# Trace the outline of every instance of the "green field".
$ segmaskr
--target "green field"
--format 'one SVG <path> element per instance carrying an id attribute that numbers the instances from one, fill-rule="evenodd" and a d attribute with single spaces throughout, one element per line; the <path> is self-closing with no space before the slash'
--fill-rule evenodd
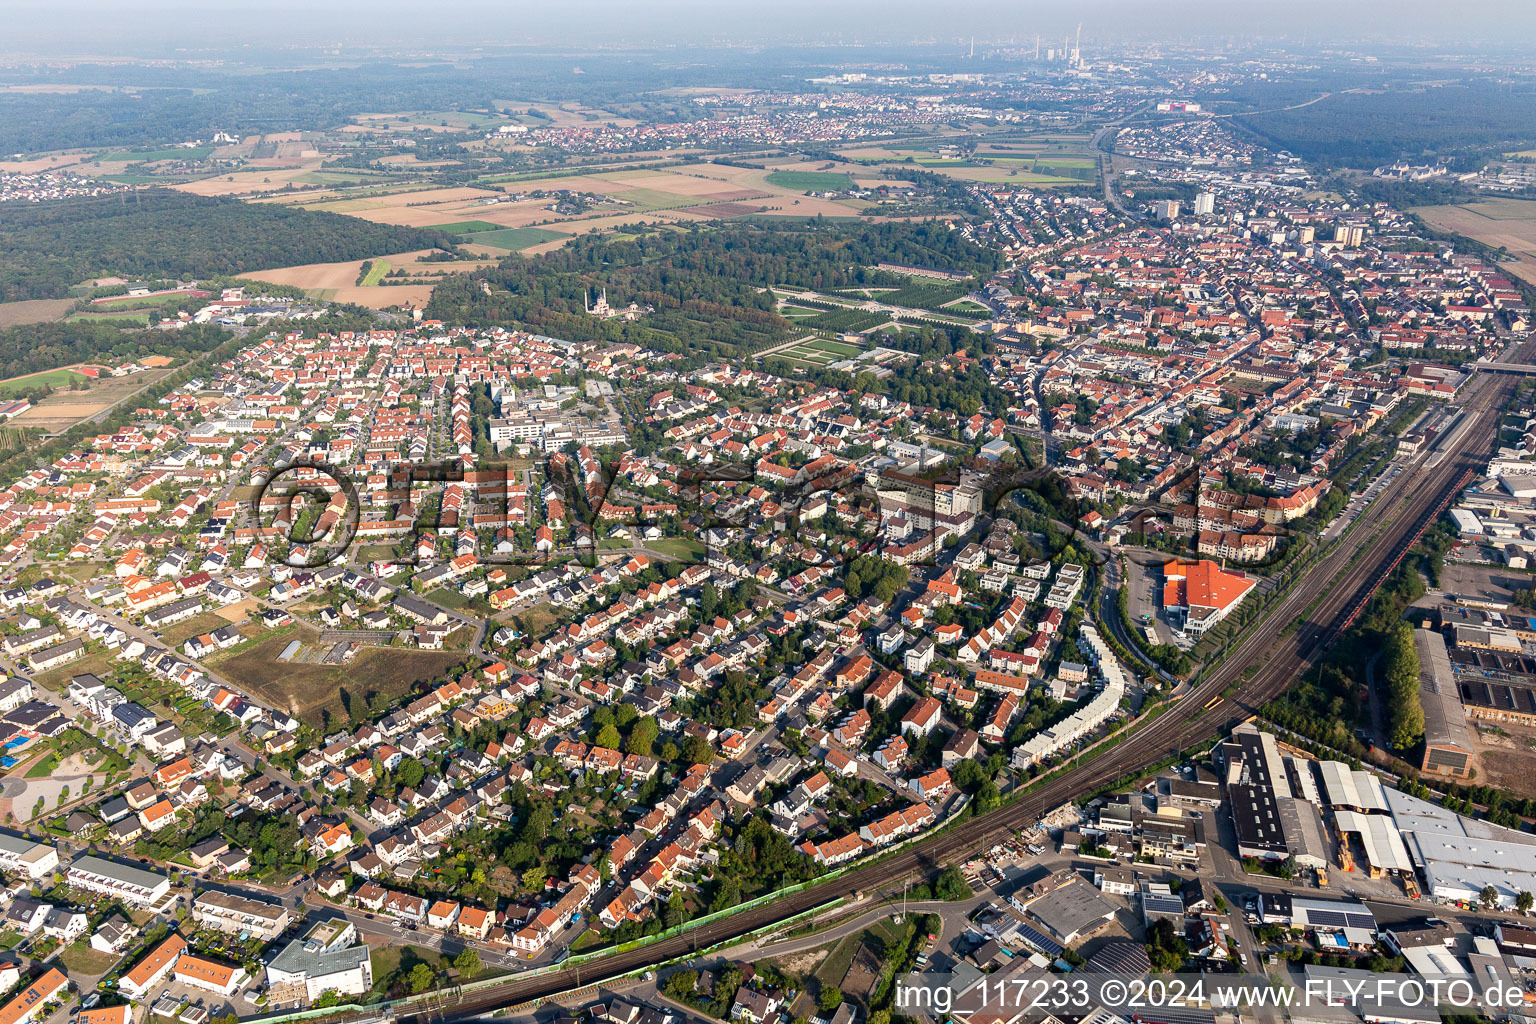
<path id="1" fill-rule="evenodd" d="M 367 287 L 378 286 L 392 268 L 387 260 L 374 260 L 365 277 L 361 280 L 360 284 Z"/>
<path id="2" fill-rule="evenodd" d="M 474 233 L 501 230 L 501 226 L 491 222 L 475 220 L 432 225 L 432 228 L 452 235 L 466 235 Z"/>
<path id="3" fill-rule="evenodd" d="M 801 365 L 812 366 L 823 366 L 859 355 L 864 350 L 860 347 L 840 341 L 821 338 L 816 338 L 797 343 L 787 348 L 780 349 L 772 353 L 773 357 L 784 358 Z"/>
<path id="4" fill-rule="evenodd" d="M 83 375 L 67 369 L 56 369 L 0 382 L 0 395 L 10 395 L 45 386 L 56 388 L 68 387 L 73 380 L 82 379 Z"/>
<path id="5" fill-rule="evenodd" d="M 545 242 L 567 237 L 564 233 L 537 227 L 520 227 L 518 228 L 503 228 L 491 231 L 478 231 L 462 236 L 462 240 L 515 251 Z"/>
<path id="6" fill-rule="evenodd" d="M 796 191 L 811 192 L 851 190 L 854 186 L 851 177 L 846 173 L 780 170 L 769 173 L 765 180 L 771 185 Z"/>
<path id="7" fill-rule="evenodd" d="M 118 311 L 130 309 L 146 309 L 165 306 L 181 306 L 197 299 L 196 297 L 183 293 L 141 296 L 124 296 L 96 301 L 91 304 L 93 310 Z"/>
<path id="8" fill-rule="evenodd" d="M 149 324 L 149 314 L 143 311 L 127 310 L 118 311 L 80 312 L 66 318 L 66 322 L 88 322 L 95 321 L 136 322 L 142 324 Z"/>
<path id="9" fill-rule="evenodd" d="M 116 152 L 97 158 L 106 162 L 125 162 L 132 163 L 177 160 L 195 160 L 204 158 L 211 153 L 213 147 L 207 146 L 165 149 L 152 151 L 126 152 Z"/>
<path id="10" fill-rule="evenodd" d="M 709 200 L 683 194 L 648 188 L 636 188 L 610 192 L 610 197 L 626 204 L 624 212 L 646 212 L 709 204 Z"/>
<path id="11" fill-rule="evenodd" d="M 347 170 L 317 170 L 307 172 L 294 178 L 295 182 L 325 185 L 370 184 L 384 181 L 395 181 L 397 177 L 360 169 L 349 169 Z"/>

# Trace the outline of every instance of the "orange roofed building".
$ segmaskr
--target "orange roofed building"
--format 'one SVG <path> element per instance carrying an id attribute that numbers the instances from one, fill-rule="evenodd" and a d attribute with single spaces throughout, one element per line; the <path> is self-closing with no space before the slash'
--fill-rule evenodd
<path id="1" fill-rule="evenodd" d="M 1225 571 L 1215 562 L 1203 559 L 1195 562 L 1170 561 L 1164 564 L 1163 606 L 1172 621 L 1183 620 L 1184 631 L 1195 638 L 1201 636 L 1227 616 L 1256 585 L 1257 581 L 1242 574 Z"/>

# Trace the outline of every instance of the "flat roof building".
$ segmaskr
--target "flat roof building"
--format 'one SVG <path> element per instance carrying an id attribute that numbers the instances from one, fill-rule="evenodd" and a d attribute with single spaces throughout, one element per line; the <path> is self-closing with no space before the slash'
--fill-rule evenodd
<path id="1" fill-rule="evenodd" d="M 302 938 L 289 943 L 266 967 L 272 1002 L 279 1004 L 294 1001 L 312 1002 L 327 990 L 334 991 L 340 995 L 363 994 L 373 985 L 369 946 L 358 941 L 355 927 L 343 918 L 320 921 Z"/>
<path id="2" fill-rule="evenodd" d="M 287 908 L 280 904 L 235 894 L 209 890 L 198 895 L 192 906 L 194 920 L 199 924 L 230 933 L 248 932 L 264 940 L 269 940 L 281 934 L 289 926 L 290 918 Z"/>
<path id="3" fill-rule="evenodd" d="M 169 894 L 170 879 L 160 874 L 93 856 L 82 856 L 69 866 L 66 877 L 69 885 L 86 890 L 120 898 L 132 905 L 146 907 L 155 904 Z"/>
<path id="4" fill-rule="evenodd" d="M 1414 631 L 1420 667 L 1420 696 L 1425 726 L 1425 750 L 1420 769 L 1427 774 L 1469 778 L 1474 751 L 1463 705 L 1443 635 L 1436 631 L 1421 628 Z"/>
<path id="5" fill-rule="evenodd" d="M 53 873 L 59 865 L 60 860 L 56 849 L 21 837 L 8 834 L 0 834 L 0 868 L 11 871 L 22 872 L 35 881 Z"/>

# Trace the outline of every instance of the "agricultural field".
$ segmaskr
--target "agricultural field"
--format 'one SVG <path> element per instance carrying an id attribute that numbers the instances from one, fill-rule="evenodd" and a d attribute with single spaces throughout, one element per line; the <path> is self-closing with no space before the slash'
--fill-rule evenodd
<path id="1" fill-rule="evenodd" d="M 1430 227 L 1463 235 L 1489 246 L 1505 248 L 1513 260 L 1500 266 L 1531 284 L 1536 284 L 1536 200 L 1496 199 L 1458 205 L 1418 207 L 1412 210 Z"/>
<path id="2" fill-rule="evenodd" d="M 182 147 L 149 151 L 126 152 L 122 151 L 98 154 L 95 159 L 102 163 L 144 163 L 185 160 L 200 160 L 208 156 L 214 149 L 210 145 L 196 147 Z"/>
<path id="3" fill-rule="evenodd" d="M 498 228 L 476 231 L 462 236 L 462 241 L 512 251 L 520 251 L 545 243 L 558 240 L 563 241 L 572 236 L 562 232 L 540 227 Z"/>
<path id="4" fill-rule="evenodd" d="M 378 286 L 385 276 L 393 268 L 387 260 L 380 259 L 372 261 L 366 273 L 359 282 L 360 287 L 373 287 Z"/>
<path id="5" fill-rule="evenodd" d="M 479 232 L 497 230 L 500 226 L 494 223 L 482 220 L 469 220 L 449 223 L 430 225 L 432 227 L 445 233 L 457 236 L 463 236 Z"/>
<path id="6" fill-rule="evenodd" d="M 26 300 L 4 303 L 0 303 L 0 328 L 24 324 L 45 322 L 55 320 L 66 313 L 73 304 L 73 298 Z"/>
<path id="7" fill-rule="evenodd" d="M 476 240 L 499 249 L 559 246 L 572 233 L 620 231 L 640 223 L 689 222 L 748 216 L 853 216 L 869 204 L 853 200 L 822 200 L 768 181 L 774 174 L 803 173 L 802 165 L 770 170 L 699 163 L 661 169 L 607 168 L 584 174 L 555 177 L 522 176 L 484 179 L 480 187 L 382 189 L 364 192 L 303 192 L 259 197 L 252 201 L 296 203 L 308 208 L 347 214 L 371 221 L 406 226 L 456 228 L 455 234 L 472 234 L 501 229 L 536 228 L 556 233 L 531 243 L 514 236 Z M 564 190 L 604 197 L 581 213 L 559 213 L 551 208 L 556 202 L 550 197 L 508 200 L 508 194 Z M 843 176 L 839 187 L 848 188 L 852 183 Z"/>
<path id="8" fill-rule="evenodd" d="M 765 176 L 768 184 L 793 191 L 807 192 L 838 191 L 850 190 L 854 187 L 852 178 L 846 173 L 789 170 L 776 170 Z"/>
<path id="9" fill-rule="evenodd" d="M 388 265 L 379 278 L 391 267 L 398 267 L 412 273 L 423 271 L 429 273 L 429 278 L 396 285 L 357 285 L 364 260 L 303 265 L 250 273 L 243 276 L 250 279 L 302 288 L 313 297 L 343 302 L 353 302 L 373 308 L 426 305 L 435 284 L 444 274 L 465 273 L 496 262 L 492 260 L 459 261 L 438 263 L 419 263 L 417 257 L 427 254 L 427 249 L 407 253 L 383 255 L 372 260 L 375 270 L 382 262 Z"/>

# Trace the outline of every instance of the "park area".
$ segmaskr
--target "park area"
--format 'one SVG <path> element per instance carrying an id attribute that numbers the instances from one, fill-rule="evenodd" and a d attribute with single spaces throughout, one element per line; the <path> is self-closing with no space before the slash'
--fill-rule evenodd
<path id="1" fill-rule="evenodd" d="M 822 368 L 832 363 L 855 357 L 866 350 L 859 346 L 845 342 L 816 337 L 799 339 L 787 346 L 778 348 L 763 354 L 786 359 L 802 367 Z"/>

